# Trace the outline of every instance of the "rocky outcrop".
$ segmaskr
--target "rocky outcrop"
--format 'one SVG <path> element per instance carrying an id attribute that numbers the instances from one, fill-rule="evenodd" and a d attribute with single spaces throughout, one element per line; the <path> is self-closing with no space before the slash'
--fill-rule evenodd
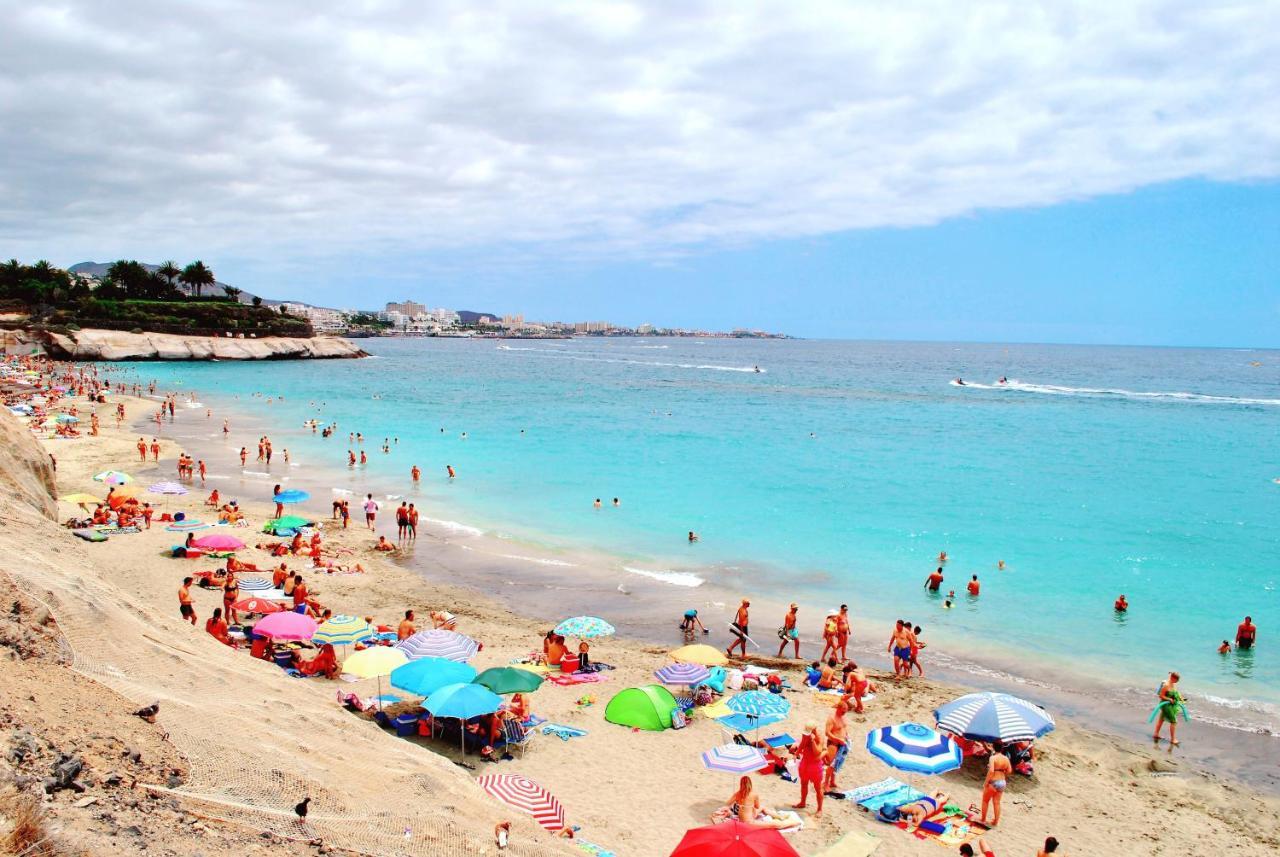
<path id="1" fill-rule="evenodd" d="M 354 358 L 367 356 L 365 352 L 346 339 L 333 337 L 297 338 L 281 337 L 237 338 L 129 332 L 97 329 L 84 329 L 73 333 L 61 334 L 45 331 L 30 331 L 25 334 L 54 358 L 93 361 L 150 360 L 250 360 Z"/>
<path id="2" fill-rule="evenodd" d="M 50 458 L 27 428 L 6 409 L 0 409 L 0 449 L 7 451 L 0 459 L 0 500 L 6 508 L 12 509 L 17 505 L 31 508 L 51 521 L 56 519 L 57 508 L 54 500 L 55 480 Z"/>

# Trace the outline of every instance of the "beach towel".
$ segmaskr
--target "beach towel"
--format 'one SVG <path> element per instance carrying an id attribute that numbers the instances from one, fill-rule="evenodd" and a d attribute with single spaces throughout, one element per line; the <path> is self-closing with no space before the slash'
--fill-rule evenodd
<path id="1" fill-rule="evenodd" d="M 108 536 L 99 531 L 87 529 L 77 529 L 72 531 L 73 535 L 90 542 L 106 542 Z"/>
<path id="2" fill-rule="evenodd" d="M 869 795 L 861 794 L 861 788 L 845 792 L 846 799 L 855 801 L 859 807 L 873 814 L 877 813 L 883 807 L 895 808 L 902 805 L 926 797 L 924 793 L 912 787 L 895 780 L 897 786 L 878 793 Z"/>
<path id="3" fill-rule="evenodd" d="M 579 737 L 584 737 L 588 734 L 586 730 L 570 726 L 553 723 L 548 723 L 542 726 L 541 732 L 546 735 L 554 735 L 564 741 L 568 741 L 570 738 Z"/>
<path id="4" fill-rule="evenodd" d="M 548 674 L 547 680 L 559 686 L 568 686 L 605 681 L 607 676 L 595 673 L 574 673 L 566 674 L 563 673 L 559 674 Z"/>
<path id="5" fill-rule="evenodd" d="M 573 842 L 574 847 L 596 857 L 616 857 L 615 853 L 599 846 L 584 840 L 576 839 Z"/>
<path id="6" fill-rule="evenodd" d="M 107 535 L 128 534 L 141 532 L 140 527 L 132 526 L 122 528 L 108 525 L 98 525 L 93 528 L 98 532 Z"/>

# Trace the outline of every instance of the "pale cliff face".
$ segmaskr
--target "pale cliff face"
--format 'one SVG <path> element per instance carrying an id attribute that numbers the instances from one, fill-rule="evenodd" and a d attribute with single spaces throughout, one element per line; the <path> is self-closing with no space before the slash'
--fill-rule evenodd
<path id="1" fill-rule="evenodd" d="M 367 356 L 364 352 L 348 340 L 332 337 L 320 337 L 309 339 L 278 337 L 266 337 L 251 339 L 148 333 L 137 334 L 113 330 L 85 329 L 69 334 L 37 332 L 31 334 L 54 357 L 78 360 L 246 360 L 351 358 Z"/>
<path id="2" fill-rule="evenodd" d="M 57 510 L 54 495 L 56 491 L 54 475 L 49 457 L 29 430 L 6 408 L 0 408 L 0 448 L 7 450 L 7 454 L 0 458 L 0 496 L 5 506 L 15 503 L 31 507 L 49 520 L 56 520 Z"/>

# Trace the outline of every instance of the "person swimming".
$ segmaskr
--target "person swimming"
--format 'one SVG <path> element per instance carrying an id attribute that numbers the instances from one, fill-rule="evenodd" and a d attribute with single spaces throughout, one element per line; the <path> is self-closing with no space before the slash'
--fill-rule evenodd
<path id="1" fill-rule="evenodd" d="M 965 382 L 961 378 L 957 377 L 954 381 L 954 384 L 958 386 L 966 386 Z"/>
<path id="2" fill-rule="evenodd" d="M 758 365 L 755 365 L 753 368 L 755 373 L 759 374 L 761 371 Z"/>

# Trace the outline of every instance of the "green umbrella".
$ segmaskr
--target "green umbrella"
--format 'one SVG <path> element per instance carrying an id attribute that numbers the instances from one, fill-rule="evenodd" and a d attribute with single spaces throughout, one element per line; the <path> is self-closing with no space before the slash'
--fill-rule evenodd
<path id="1" fill-rule="evenodd" d="M 543 682 L 543 677 L 531 671 L 514 667 L 499 667 L 485 670 L 474 679 L 472 683 L 481 685 L 498 694 L 522 693 L 536 691 Z"/>
<path id="2" fill-rule="evenodd" d="M 276 530 L 291 529 L 298 529 L 309 525 L 313 522 L 306 518 L 295 515 L 287 515 L 276 519 L 268 520 L 264 525 L 263 532 L 272 532 Z"/>

